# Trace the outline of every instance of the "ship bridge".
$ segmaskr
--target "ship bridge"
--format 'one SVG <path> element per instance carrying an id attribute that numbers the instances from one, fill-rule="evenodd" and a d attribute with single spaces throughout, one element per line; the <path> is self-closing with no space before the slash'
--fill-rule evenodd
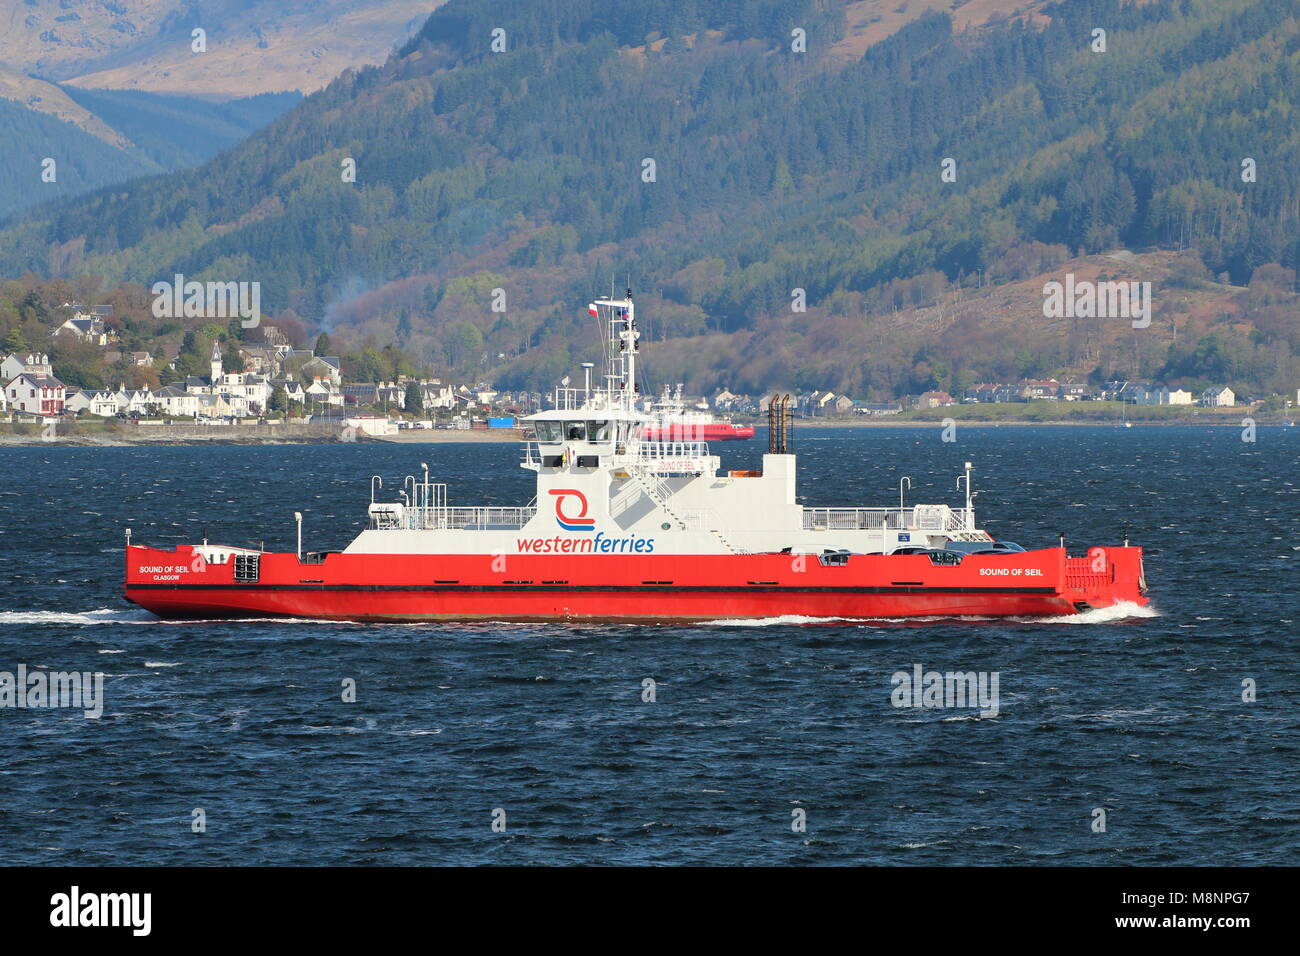
<path id="1" fill-rule="evenodd" d="M 615 467 L 659 474 L 702 474 L 716 472 L 720 464 L 719 458 L 711 454 L 707 442 L 649 440 L 645 436 L 649 418 L 599 410 L 549 410 L 526 419 L 534 434 L 524 442 L 522 466 L 546 476 L 556 470 L 569 471 L 591 468 Z"/>

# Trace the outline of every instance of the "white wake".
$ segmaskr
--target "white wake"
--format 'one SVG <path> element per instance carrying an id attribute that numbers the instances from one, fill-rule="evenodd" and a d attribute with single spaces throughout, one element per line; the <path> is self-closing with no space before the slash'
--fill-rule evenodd
<path id="1" fill-rule="evenodd" d="M 154 622 L 158 620 L 154 615 L 143 609 L 123 609 L 101 608 L 96 610 L 81 612 L 46 611 L 0 611 L 0 626 L 56 624 L 83 625 L 116 624 L 140 624 Z"/>
<path id="2" fill-rule="evenodd" d="M 1139 605 L 1133 602 L 1120 602 L 1114 605 L 1071 615 L 1049 616 L 930 615 L 921 616 L 861 618 L 823 617 L 800 615 L 784 615 L 755 618 L 727 618 L 700 622 L 700 626 L 733 627 L 765 627 L 787 625 L 828 624 L 858 624 L 869 625 L 892 624 L 920 624 L 949 621 L 1007 622 L 1029 624 L 1101 624 L 1136 618 L 1150 618 L 1162 616 L 1152 607 Z"/>
<path id="3" fill-rule="evenodd" d="M 1116 621 L 1138 618 L 1152 618 L 1161 616 L 1157 610 L 1149 604 L 1144 606 L 1131 602 L 1125 601 L 1106 607 L 1093 609 L 1079 614 L 1048 617 L 1036 617 L 1014 618 L 1017 622 L 1043 624 L 1089 624 L 1112 623 Z"/>

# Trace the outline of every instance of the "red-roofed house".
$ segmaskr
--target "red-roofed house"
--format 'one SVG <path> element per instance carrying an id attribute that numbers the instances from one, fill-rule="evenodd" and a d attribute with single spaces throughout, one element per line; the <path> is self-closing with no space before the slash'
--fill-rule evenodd
<path id="1" fill-rule="evenodd" d="M 917 398 L 916 407 L 924 409 L 952 405 L 956 403 L 949 393 L 942 391 L 929 391 L 922 394 Z"/>

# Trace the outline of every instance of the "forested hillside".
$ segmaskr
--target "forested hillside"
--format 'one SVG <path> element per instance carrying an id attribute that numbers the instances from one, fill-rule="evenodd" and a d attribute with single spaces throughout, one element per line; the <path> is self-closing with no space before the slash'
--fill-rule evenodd
<path id="1" fill-rule="evenodd" d="M 194 165 L 239 142 L 251 132 L 264 126 L 303 98 L 298 92 L 265 93 L 235 100 L 212 102 L 189 97 L 162 95 L 125 90 L 93 90 L 68 87 L 64 90 L 72 99 L 92 112 L 129 139 L 138 150 L 161 167 L 159 171 Z"/>
<path id="2" fill-rule="evenodd" d="M 71 123 L 31 109 L 16 101 L 0 98 L 0 129 L 5 130 L 0 152 L 0 217 L 27 207 L 40 200 L 85 192 L 98 187 L 158 171 L 158 167 L 143 155 L 111 144 Z M 54 182 L 42 182 L 43 162 L 48 156 L 62 160 L 62 170 L 56 165 Z"/>
<path id="3" fill-rule="evenodd" d="M 927 14 L 850 60 L 829 54 L 853 27 L 833 0 L 556 0 L 505 7 L 483 0 L 450 0 L 388 64 L 348 74 L 206 166 L 30 211 L 0 233 L 0 273 L 93 273 L 146 284 L 179 271 L 192 278 L 261 280 L 264 309 L 288 308 L 334 332 L 403 342 L 430 361 L 512 384 L 542 385 L 590 353 L 584 298 L 632 275 L 654 341 L 681 355 L 698 354 L 707 341 L 712 359 L 691 372 L 694 387 L 752 379 L 758 362 L 769 384 L 791 384 L 802 367 L 826 385 L 866 394 L 978 379 L 1011 367 L 1039 375 L 1082 369 L 1152 375 L 1198 344 L 1177 336 L 1181 292 L 1237 304 L 1260 267 L 1267 267 L 1268 321 L 1234 305 L 1198 319 L 1197 336 L 1221 336 L 1224 355 L 1245 356 L 1223 371 L 1264 389 L 1295 381 L 1294 272 L 1300 252 L 1300 123 L 1300 18 L 1295 4 L 1248 0 L 1079 0 L 1043 6 L 1032 17 L 956 32 L 949 14 Z M 1126 323 L 1101 324 L 1087 335 L 1038 334 L 1042 313 L 1029 306 L 1009 328 L 992 312 L 942 321 L 944 303 L 1071 266 L 1075 258 L 1126 248 L 1181 252 L 1156 289 L 1157 318 L 1140 342 Z M 937 308 L 941 321 L 919 333 L 906 317 Z M 791 313 L 793 289 L 806 290 L 808 312 Z M 1142 256 L 1114 271 L 1138 279 Z M 506 311 L 491 311 L 495 288 L 506 290 Z M 356 160 L 356 182 L 339 174 L 347 159 Z M 791 50 L 796 28 L 806 35 L 806 52 Z M 505 52 L 491 50 L 496 28 L 504 30 Z"/>
<path id="4" fill-rule="evenodd" d="M 76 196 L 127 180 L 199 164 L 242 140 L 303 98 L 298 92 L 265 94 L 224 102 L 130 91 L 67 89 L 59 91 L 72 103 L 87 110 L 86 116 L 101 135 L 12 99 L 0 98 L 0 127 L 6 131 L 0 146 L 0 218 L 52 198 Z M 42 179 L 45 159 L 55 159 L 53 180 Z"/>

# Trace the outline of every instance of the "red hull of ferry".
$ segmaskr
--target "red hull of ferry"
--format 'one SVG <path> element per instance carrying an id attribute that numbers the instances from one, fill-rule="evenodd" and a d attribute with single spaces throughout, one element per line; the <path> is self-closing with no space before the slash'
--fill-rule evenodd
<path id="1" fill-rule="evenodd" d="M 749 425 L 739 425 L 725 422 L 696 424 L 690 423 L 671 424 L 662 426 L 647 426 L 644 434 L 647 441 L 717 441 L 740 440 L 752 438 L 755 433 L 754 427 Z"/>
<path id="2" fill-rule="evenodd" d="M 379 555 L 330 553 L 319 563 L 303 563 L 292 553 L 262 553 L 256 583 L 235 583 L 233 563 L 203 565 L 188 545 L 167 551 L 136 545 L 128 547 L 125 598 L 165 618 L 212 619 L 279 616 L 360 621 L 498 620 L 503 621 L 685 621 L 794 615 L 832 619 L 925 616 L 1055 616 L 1127 602 L 1146 604 L 1140 547 L 1093 548 L 1087 557 L 1067 557 L 1064 548 L 1053 548 L 1007 555 L 968 555 L 959 566 L 934 566 L 926 555 L 852 556 L 844 566 L 822 566 L 815 555 L 764 554 L 744 555 Z"/>

